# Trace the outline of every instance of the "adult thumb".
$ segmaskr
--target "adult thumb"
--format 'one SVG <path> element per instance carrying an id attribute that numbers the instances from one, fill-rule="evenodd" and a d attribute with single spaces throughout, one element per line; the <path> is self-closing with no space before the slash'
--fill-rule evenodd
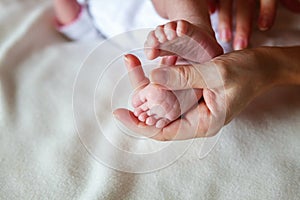
<path id="1" fill-rule="evenodd" d="M 131 84 L 134 89 L 145 86 L 145 85 L 149 84 L 149 81 L 147 77 L 145 76 L 143 68 L 142 68 L 140 60 L 135 56 L 131 54 L 128 54 L 124 56 L 125 64 L 127 68 L 128 72 L 128 74 Z"/>
<path id="2" fill-rule="evenodd" d="M 204 79 L 203 80 L 203 75 L 202 71 L 206 71 L 206 66 L 204 65 L 198 64 L 200 65 L 180 65 L 176 66 L 164 67 L 157 68 L 151 71 L 150 78 L 151 83 L 153 83 L 163 87 L 163 88 L 171 90 L 178 90 L 194 88 L 206 88 L 207 86 Z"/>

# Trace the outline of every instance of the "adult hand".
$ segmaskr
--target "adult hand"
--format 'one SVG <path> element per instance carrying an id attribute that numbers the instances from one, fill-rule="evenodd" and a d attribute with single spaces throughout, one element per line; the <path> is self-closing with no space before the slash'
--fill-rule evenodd
<path id="1" fill-rule="evenodd" d="M 148 126 L 138 120 L 131 111 L 124 109 L 117 109 L 114 113 L 115 117 L 123 123 L 128 128 L 136 133 L 159 140 L 169 140 L 188 139 L 196 137 L 203 137 L 215 135 L 221 127 L 226 124 L 243 109 L 245 108 L 252 99 L 272 86 L 277 82 L 277 75 L 279 67 L 283 64 L 275 59 L 279 55 L 283 53 L 277 48 L 258 48 L 234 52 L 217 57 L 209 62 L 203 64 L 162 67 L 155 69 L 151 72 L 150 81 L 158 87 L 173 90 L 179 90 L 191 88 L 203 89 L 203 99 L 194 107 L 181 117 L 162 129 L 158 129 L 153 126 Z M 133 57 L 127 64 L 128 68 L 135 69 L 139 69 L 134 72 L 138 72 L 142 69 L 139 60 L 135 57 Z M 137 81 L 132 81 L 134 87 L 142 85 Z M 133 78 L 136 74 L 130 74 L 131 80 L 142 80 Z"/>
<path id="2" fill-rule="evenodd" d="M 233 3 L 235 3 L 236 20 L 236 24 L 235 31 L 236 31 L 235 36 L 233 40 L 233 48 L 236 50 L 244 49 L 248 46 L 249 40 L 251 33 L 253 17 L 255 13 L 255 8 L 256 0 L 222 0 L 218 2 L 219 23 L 218 27 L 218 31 L 220 35 L 222 41 L 227 42 L 232 39 L 232 23 Z M 267 30 L 271 28 L 274 22 L 276 14 L 277 4 L 277 0 L 260 0 L 260 8 L 258 22 L 258 26 L 261 31 Z M 208 1 L 214 1 L 210 0 Z"/>

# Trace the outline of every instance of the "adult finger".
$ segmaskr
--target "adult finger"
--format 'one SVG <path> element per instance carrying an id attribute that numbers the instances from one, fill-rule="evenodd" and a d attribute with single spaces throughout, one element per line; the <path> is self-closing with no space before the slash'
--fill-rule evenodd
<path id="1" fill-rule="evenodd" d="M 122 108 L 114 111 L 114 116 L 127 128 L 137 134 L 157 140 L 163 141 L 178 140 L 183 140 L 201 137 L 207 137 L 215 135 L 220 129 L 224 124 L 221 120 L 216 120 L 207 106 L 205 102 L 201 102 L 200 104 L 196 105 L 185 115 L 181 118 L 178 119 L 162 129 L 159 129 L 154 126 L 149 126 L 144 123 L 139 121 L 134 115 L 131 111 Z"/>
<path id="2" fill-rule="evenodd" d="M 128 54 L 124 56 L 124 58 L 125 64 L 127 68 L 129 77 L 131 84 L 134 89 L 145 86 L 146 85 L 149 83 L 149 79 L 145 76 L 140 60 L 135 56 L 131 54 Z"/>
<path id="3" fill-rule="evenodd" d="M 236 3 L 236 10 L 236 32 L 233 44 L 233 48 L 236 50 L 240 50 L 245 48 L 248 46 L 248 42 L 250 35 L 251 31 L 252 19 L 255 1 L 253 0 L 237 0 Z"/>
<path id="4" fill-rule="evenodd" d="M 140 135 L 158 140 L 164 141 L 165 140 L 162 135 L 162 130 L 157 128 L 154 126 L 149 126 L 147 125 L 143 122 L 139 121 L 135 115 L 130 111 L 126 109 L 122 108 L 118 109 L 116 109 L 113 113 L 117 120 L 118 120 L 127 128 L 135 133 Z"/>
<path id="5" fill-rule="evenodd" d="M 218 27 L 218 31 L 220 35 L 220 39 L 224 42 L 228 42 L 231 40 L 232 34 L 231 29 L 232 31 L 231 21 L 232 23 L 232 0 L 221 0 L 219 3 L 218 14 L 219 22 Z"/>
<path id="6" fill-rule="evenodd" d="M 218 69 L 217 65 L 215 65 L 213 61 L 206 63 L 202 64 L 173 66 L 171 67 L 163 67 L 152 70 L 150 75 L 150 79 L 151 83 L 155 84 L 163 88 L 171 90 L 178 90 L 194 88 L 200 88 L 198 89 L 207 88 L 213 88 L 218 86 L 222 83 Z"/>
<path id="7" fill-rule="evenodd" d="M 260 10 L 258 22 L 258 26 L 261 31 L 263 31 L 267 30 L 272 27 L 273 24 L 275 19 L 277 7 L 277 1 L 275 0 L 260 0 Z"/>
<path id="8" fill-rule="evenodd" d="M 163 129 L 161 134 L 165 140 L 182 140 L 201 137 L 206 137 L 209 130 L 209 127 L 211 123 L 211 114 L 204 102 L 201 102 L 201 103 L 192 108 L 191 110 L 179 119 L 173 122 Z"/>
<path id="9" fill-rule="evenodd" d="M 142 122 L 137 119 L 132 112 L 126 109 L 121 108 L 114 111 L 114 116 L 127 128 L 131 131 L 137 134 L 157 140 L 164 141 L 189 139 L 197 137 L 202 137 L 206 135 L 205 133 L 207 130 L 206 125 L 210 122 L 206 123 L 207 119 L 207 115 L 202 115 L 202 121 L 201 119 L 202 127 L 205 123 L 205 127 L 202 128 L 200 124 L 200 118 L 201 114 L 198 106 L 194 106 L 196 107 L 189 112 L 189 118 L 181 118 L 173 122 L 163 129 L 159 129 L 154 126 L 149 126 Z"/>

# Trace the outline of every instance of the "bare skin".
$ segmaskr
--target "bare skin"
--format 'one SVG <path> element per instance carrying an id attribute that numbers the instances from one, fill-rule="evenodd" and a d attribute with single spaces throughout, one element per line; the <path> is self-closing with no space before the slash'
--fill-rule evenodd
<path id="1" fill-rule="evenodd" d="M 177 119 L 182 114 L 188 110 L 194 105 L 198 102 L 198 100 L 202 95 L 202 90 L 195 90 L 193 89 L 173 92 L 171 91 L 159 88 L 149 82 L 149 79 L 144 75 L 143 71 L 137 67 L 142 65 L 139 60 L 133 55 L 129 54 L 125 56 L 125 63 L 127 67 L 132 84 L 135 90 L 135 94 L 133 96 L 132 103 L 135 109 L 134 114 L 139 120 L 150 126 L 154 125 L 158 128 L 162 128 L 171 122 Z M 162 64 L 163 62 L 166 66 L 175 65 L 176 61 L 176 57 L 170 57 L 163 58 Z M 138 86 L 132 82 L 137 82 L 140 84 Z"/>
<path id="2" fill-rule="evenodd" d="M 236 51 L 228 54 L 219 56 L 204 64 L 188 65 L 183 65 L 164 68 L 157 68 L 152 71 L 150 77 L 151 82 L 162 88 L 168 88 L 175 91 L 192 88 L 203 89 L 203 101 L 200 101 L 198 105 L 193 107 L 179 119 L 160 129 L 153 126 L 149 126 L 138 120 L 131 111 L 124 109 L 118 109 L 114 111 L 115 117 L 131 130 L 142 135 L 158 140 L 178 140 L 189 139 L 197 137 L 207 137 L 216 134 L 223 125 L 228 123 L 238 114 L 257 96 L 278 85 L 300 85 L 300 46 L 294 47 L 262 47 L 254 49 L 248 49 L 240 51 Z M 218 80 L 215 71 L 218 71 L 222 81 L 214 81 L 207 85 L 204 77 L 214 77 Z M 136 71 L 143 71 L 140 65 L 135 62 L 131 62 L 132 68 L 139 69 Z M 139 79 L 131 78 L 132 84 L 135 88 L 140 85 Z M 225 110 L 224 119 L 221 117 Z M 181 81 L 186 79 L 186 83 Z M 131 77 L 136 76 L 133 73 Z"/>
<path id="3" fill-rule="evenodd" d="M 148 59 L 154 59 L 158 57 L 165 56 L 161 64 L 168 65 L 174 65 L 177 58 L 167 56 L 174 55 L 178 55 L 187 60 L 200 63 L 208 61 L 210 59 L 223 53 L 221 46 L 217 43 L 214 32 L 212 29 L 209 16 L 208 6 L 206 0 L 189 0 L 185 1 L 179 0 L 152 0 L 153 4 L 157 11 L 161 16 L 172 21 L 164 25 L 158 26 L 155 30 L 150 32 L 145 43 L 145 52 Z M 154 125 L 158 128 L 162 128 L 179 117 L 193 106 L 202 95 L 202 90 L 190 90 L 173 92 L 159 89 L 152 84 L 150 84 L 135 92 L 132 102 L 135 109 L 134 113 L 137 118 L 148 125 Z M 135 58 L 130 60 L 134 63 L 137 62 Z"/>
<path id="4" fill-rule="evenodd" d="M 147 58 L 151 60 L 161 56 L 172 55 L 178 55 L 183 58 L 187 60 L 200 63 L 200 62 L 204 62 L 223 53 L 223 49 L 216 41 L 215 37 L 207 32 L 208 31 L 202 28 L 185 20 L 179 20 L 175 21 L 172 21 L 164 25 L 159 26 L 154 30 L 150 32 L 145 43 L 145 51 Z"/>
<path id="5" fill-rule="evenodd" d="M 218 55 L 222 54 L 222 49 L 215 40 L 214 36 L 211 32 L 207 18 L 204 8 L 208 9 L 202 1 L 188 1 L 186 5 L 174 4 L 169 4 L 173 11 L 167 12 L 160 8 L 166 8 L 166 1 L 154 1 L 158 11 L 162 16 L 171 19 L 176 19 L 182 17 L 182 19 L 187 19 L 190 21 L 180 20 L 174 21 L 158 27 L 153 31 L 149 33 L 145 46 L 145 52 L 149 60 L 162 56 L 176 54 L 187 60 L 200 63 L 204 62 Z M 144 122 L 148 125 L 152 125 L 157 122 L 156 127 L 162 127 L 162 124 L 166 125 L 177 118 L 193 105 L 194 101 L 187 102 L 190 106 L 180 104 L 184 109 L 178 107 L 178 103 L 175 99 L 170 97 L 175 95 L 170 93 L 163 94 L 163 90 L 157 93 L 158 89 L 151 84 L 141 91 L 139 96 L 137 94 L 133 100 L 133 104 L 135 108 L 134 114 L 140 121 Z M 219 1 L 219 29 L 222 40 L 227 41 L 231 40 L 231 22 L 232 4 L 235 3 L 237 8 L 236 13 L 237 22 L 236 27 L 236 33 L 233 44 L 235 50 L 247 48 L 251 30 L 252 17 L 255 7 L 255 3 L 253 0 L 245 1 L 239 0 L 235 1 L 231 0 Z M 267 30 L 272 26 L 276 12 L 276 0 L 267 1 L 265 0 L 260 0 L 261 7 L 258 25 L 261 30 Z M 182 6 L 192 11 L 192 15 L 188 12 L 180 12 Z M 197 96 L 200 96 L 201 90 L 195 90 Z M 213 5 L 210 0 L 210 10 L 214 10 Z M 185 91 L 177 91 L 176 95 L 180 92 L 184 95 Z M 178 102 L 184 102 L 183 99 L 178 98 Z M 169 105 L 175 105 L 170 111 Z M 201 20 L 192 17 L 201 17 Z M 194 11 L 192 7 L 198 8 Z M 197 7 L 197 3 L 202 5 Z M 166 117 L 163 117 L 163 113 L 165 113 Z M 199 14 L 196 10 L 201 11 Z M 161 112 L 163 110 L 167 112 Z M 191 15 L 186 15 L 188 13 Z"/>
<path id="6" fill-rule="evenodd" d="M 257 1 L 253 0 L 222 0 L 224 1 L 209 0 L 210 4 L 214 5 L 213 7 L 217 8 L 219 21 L 218 26 L 218 30 L 221 41 L 228 42 L 233 39 L 233 49 L 240 50 L 248 47 L 249 40 L 251 35 L 253 18 L 255 16 L 256 4 L 258 2 L 260 7 L 257 25 L 260 30 L 263 31 L 269 30 L 272 26 L 275 20 L 277 7 L 277 0 L 261 0 Z M 233 37 L 232 28 L 232 17 L 235 13 L 236 19 L 235 34 L 234 39 Z M 235 9 L 233 12 L 233 7 Z"/>
<path id="7" fill-rule="evenodd" d="M 194 50 L 194 55 L 199 53 L 199 57 L 201 56 L 214 57 L 223 53 L 222 49 L 216 40 L 214 31 L 212 29 L 209 14 L 209 8 L 206 0 L 188 0 L 184 1 L 180 0 L 152 0 L 153 4 L 157 11 L 161 16 L 170 20 L 172 22 L 159 26 L 153 31 L 149 33 L 147 40 L 145 43 L 145 52 L 149 60 L 150 59 L 154 59 L 159 56 L 170 55 L 170 52 L 181 56 L 191 61 L 199 62 L 203 62 L 202 60 L 192 56 L 189 51 Z M 187 45 L 186 41 L 193 44 L 191 45 Z M 189 37 L 182 37 L 187 36 Z"/>
<path id="8" fill-rule="evenodd" d="M 81 5 L 76 1 L 78 0 L 54 0 L 54 7 L 57 20 L 60 25 L 65 25 L 69 24 L 75 20 L 78 16 L 79 15 L 81 10 Z"/>
<path id="9" fill-rule="evenodd" d="M 199 27 L 184 20 L 180 20 L 176 21 L 170 22 L 162 26 L 157 27 L 155 31 L 150 32 L 145 45 L 151 47 L 145 49 L 146 54 L 149 59 L 153 59 L 160 56 L 165 56 L 163 59 L 162 64 L 169 65 L 175 65 L 176 61 L 176 56 L 170 57 L 164 55 L 170 55 L 175 54 L 179 55 L 183 58 L 192 61 L 201 63 L 209 60 L 214 57 L 223 53 L 223 51 L 219 44 L 215 42 L 215 38 L 209 35 Z M 132 103 L 135 109 L 134 113 L 140 121 L 144 122 L 148 125 L 154 125 L 158 128 L 162 128 L 179 117 L 193 106 L 202 97 L 202 90 L 191 90 L 177 91 L 174 93 L 170 91 L 160 89 L 151 84 L 150 84 L 136 92 L 132 100 Z"/>
<path id="10" fill-rule="evenodd" d="M 214 57 L 223 53 L 221 46 L 217 42 L 213 30 L 212 30 L 209 16 L 208 7 L 206 0 L 189 0 L 185 1 L 179 0 L 152 0 L 153 4 L 158 12 L 161 16 L 173 21 L 162 26 L 158 26 L 155 31 L 150 32 L 145 45 L 146 54 L 150 60 L 162 56 L 176 54 L 188 60 L 196 62 L 204 62 Z M 133 104 L 135 108 L 135 113 L 141 121 L 145 122 L 149 125 L 155 125 L 160 128 L 165 126 L 172 121 L 177 119 L 181 114 L 185 112 L 198 101 L 202 94 L 202 90 L 193 90 L 173 93 L 157 89 L 150 84 L 134 96 L 133 100 Z M 73 21 L 78 15 L 80 11 L 80 5 L 74 0 L 54 0 L 55 9 L 58 21 L 64 25 Z M 175 65 L 177 57 L 164 57 L 162 65 Z"/>

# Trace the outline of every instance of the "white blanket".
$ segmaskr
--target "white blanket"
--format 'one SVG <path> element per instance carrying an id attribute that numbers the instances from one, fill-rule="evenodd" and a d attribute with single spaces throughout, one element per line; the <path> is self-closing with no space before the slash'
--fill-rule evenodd
<path id="1" fill-rule="evenodd" d="M 221 131 L 219 141 L 207 156 L 199 155 L 204 139 L 198 139 L 191 142 L 180 142 L 162 143 L 144 139 L 137 139 L 124 135 L 124 131 L 113 119 L 111 115 L 112 108 L 119 106 L 127 106 L 128 102 L 121 101 L 130 90 L 128 81 L 125 75 L 125 70 L 121 58 L 124 52 L 133 47 L 139 47 L 139 42 L 133 45 L 123 38 L 119 41 L 126 41 L 130 44 L 120 47 L 115 44 L 103 43 L 86 61 L 85 67 L 81 68 L 81 63 L 98 43 L 93 41 L 77 42 L 69 42 L 56 32 L 52 25 L 53 13 L 50 1 L 34 0 L 23 1 L 13 0 L 0 0 L 0 7 L 0 199 L 273 199 L 300 199 L 300 87 L 284 87 L 275 89 L 258 98 L 242 113 Z M 273 30 L 260 35 L 254 32 L 252 45 L 300 45 L 300 25 L 299 17 L 295 20 L 284 15 L 287 11 L 279 11 L 278 21 Z M 120 151 L 113 151 L 113 146 L 118 147 Z M 128 172 L 152 172 L 136 174 Z M 157 151 L 152 158 L 149 153 Z M 171 149 L 171 152 L 164 152 L 163 149 Z M 295 29 L 287 29 L 292 24 Z M 79 77 L 86 72 L 88 76 Z M 110 58 L 118 58 L 115 62 Z M 284 23 L 279 23 L 279 17 Z M 114 71 L 118 66 L 120 71 Z M 129 156 L 125 153 L 132 152 Z"/>

